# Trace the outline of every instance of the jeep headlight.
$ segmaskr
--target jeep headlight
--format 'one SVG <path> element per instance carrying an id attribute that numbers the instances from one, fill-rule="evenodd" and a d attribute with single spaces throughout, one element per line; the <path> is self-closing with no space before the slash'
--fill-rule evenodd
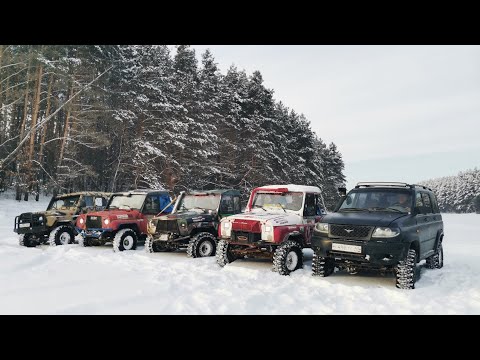
<path id="1" fill-rule="evenodd" d="M 229 237 L 231 236 L 231 230 L 232 226 L 230 222 L 228 221 L 224 221 L 226 222 L 222 222 L 221 228 L 221 232 L 222 236 Z"/>
<path id="2" fill-rule="evenodd" d="M 147 228 L 148 233 L 151 234 L 155 234 L 156 230 L 156 226 L 154 222 L 151 220 L 149 220 Z"/>
<path id="3" fill-rule="evenodd" d="M 400 234 L 400 230 L 398 229 L 386 227 L 377 227 L 374 232 L 373 231 L 372 237 L 383 238 L 389 238 L 397 236 Z"/>
<path id="4" fill-rule="evenodd" d="M 273 226 L 271 225 L 264 225 L 263 228 L 261 236 L 261 239 L 265 241 L 269 241 L 272 242 L 273 240 Z"/>
<path id="5" fill-rule="evenodd" d="M 110 221 L 107 217 L 104 221 L 104 224 L 107 225 L 108 225 Z"/>
<path id="6" fill-rule="evenodd" d="M 82 218 L 80 218 L 79 222 L 80 224 L 84 224 L 84 219 Z"/>
<path id="7" fill-rule="evenodd" d="M 327 223 L 317 223 L 315 226 L 316 231 L 324 233 L 328 233 L 329 231 L 329 224 Z"/>

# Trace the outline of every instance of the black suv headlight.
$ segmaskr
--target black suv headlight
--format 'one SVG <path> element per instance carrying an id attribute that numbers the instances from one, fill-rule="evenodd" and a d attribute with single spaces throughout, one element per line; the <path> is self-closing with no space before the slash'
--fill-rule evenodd
<path id="1" fill-rule="evenodd" d="M 320 222 L 321 223 L 317 223 L 315 226 L 316 231 L 323 233 L 328 233 L 329 231 L 329 225 L 328 223 L 324 223 Z"/>
<path id="2" fill-rule="evenodd" d="M 377 227 L 374 231 L 372 235 L 372 237 L 381 238 L 389 238 L 398 236 L 400 234 L 400 230 L 397 228 L 381 227 Z"/>

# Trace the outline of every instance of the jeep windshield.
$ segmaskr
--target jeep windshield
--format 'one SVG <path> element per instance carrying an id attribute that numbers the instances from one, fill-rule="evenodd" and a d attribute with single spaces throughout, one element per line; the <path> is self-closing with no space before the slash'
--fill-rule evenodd
<path id="1" fill-rule="evenodd" d="M 260 208 L 264 210 L 269 209 L 288 210 L 297 211 L 302 208 L 303 200 L 303 192 L 285 192 L 283 193 L 257 193 L 254 199 L 252 204 L 252 208 Z"/>
<path id="2" fill-rule="evenodd" d="M 58 210 L 75 209 L 78 201 L 80 197 L 80 195 L 76 195 L 76 196 L 65 197 L 59 198 L 54 198 L 50 203 L 47 208 L 47 210 Z"/>
<path id="3" fill-rule="evenodd" d="M 185 195 L 180 201 L 178 208 L 180 210 L 202 209 L 207 210 L 217 210 L 220 200 L 220 195 L 212 194 L 200 195 Z"/>
<path id="4" fill-rule="evenodd" d="M 133 209 L 140 210 L 145 200 L 146 196 L 145 194 L 133 194 L 131 195 L 114 195 L 112 198 L 108 207 L 109 210 L 118 208 L 119 209 L 128 210 Z"/>
<path id="5" fill-rule="evenodd" d="M 396 189 L 360 189 L 358 190 L 353 190 L 346 196 L 338 210 L 339 212 L 370 211 L 380 211 L 406 213 L 410 212 L 412 207 L 412 197 L 410 192 Z"/>

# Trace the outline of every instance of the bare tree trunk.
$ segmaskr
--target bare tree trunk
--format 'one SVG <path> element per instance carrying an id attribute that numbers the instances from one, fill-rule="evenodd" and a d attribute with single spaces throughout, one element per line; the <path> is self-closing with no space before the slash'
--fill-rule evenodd
<path id="1" fill-rule="evenodd" d="M 66 142 L 69 128 L 69 124 L 72 106 L 69 106 L 66 117 L 65 121 L 64 132 L 60 150 L 60 154 L 58 162 L 57 169 L 61 166 L 62 161 Z M 73 81 L 72 84 L 70 92 L 69 99 L 73 96 L 73 92 L 74 88 Z"/>
<path id="2" fill-rule="evenodd" d="M 53 82 L 54 76 L 53 72 L 50 76 L 50 78 L 47 93 L 47 102 L 45 114 L 45 118 L 49 117 L 51 105 L 51 97 Z M 48 125 L 49 124 L 45 124 L 43 128 L 40 144 L 39 157 L 39 163 L 44 164 L 43 160 L 43 156 L 44 146 L 46 136 Z"/>
<path id="3" fill-rule="evenodd" d="M 36 134 L 35 128 L 36 126 L 39 109 L 40 100 L 41 86 L 43 67 L 42 65 L 39 65 L 37 72 L 37 79 L 32 114 L 32 119 L 31 126 L 33 130 L 30 137 L 29 161 L 30 163 L 33 158 L 34 146 Z"/>
<path id="4" fill-rule="evenodd" d="M 29 63 L 26 77 L 27 81 L 25 93 L 24 108 L 23 117 L 19 132 L 20 133 L 20 137 L 19 142 L 22 139 L 24 134 L 26 121 L 28 109 L 29 86 L 30 68 L 30 61 Z"/>

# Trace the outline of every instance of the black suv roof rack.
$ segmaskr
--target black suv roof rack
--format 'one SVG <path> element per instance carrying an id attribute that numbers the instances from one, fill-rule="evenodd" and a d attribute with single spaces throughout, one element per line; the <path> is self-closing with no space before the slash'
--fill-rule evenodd
<path id="1" fill-rule="evenodd" d="M 366 187 L 404 187 L 415 188 L 417 187 L 432 191 L 431 189 L 423 185 L 414 184 L 410 184 L 399 182 L 358 182 L 355 188 Z"/>

